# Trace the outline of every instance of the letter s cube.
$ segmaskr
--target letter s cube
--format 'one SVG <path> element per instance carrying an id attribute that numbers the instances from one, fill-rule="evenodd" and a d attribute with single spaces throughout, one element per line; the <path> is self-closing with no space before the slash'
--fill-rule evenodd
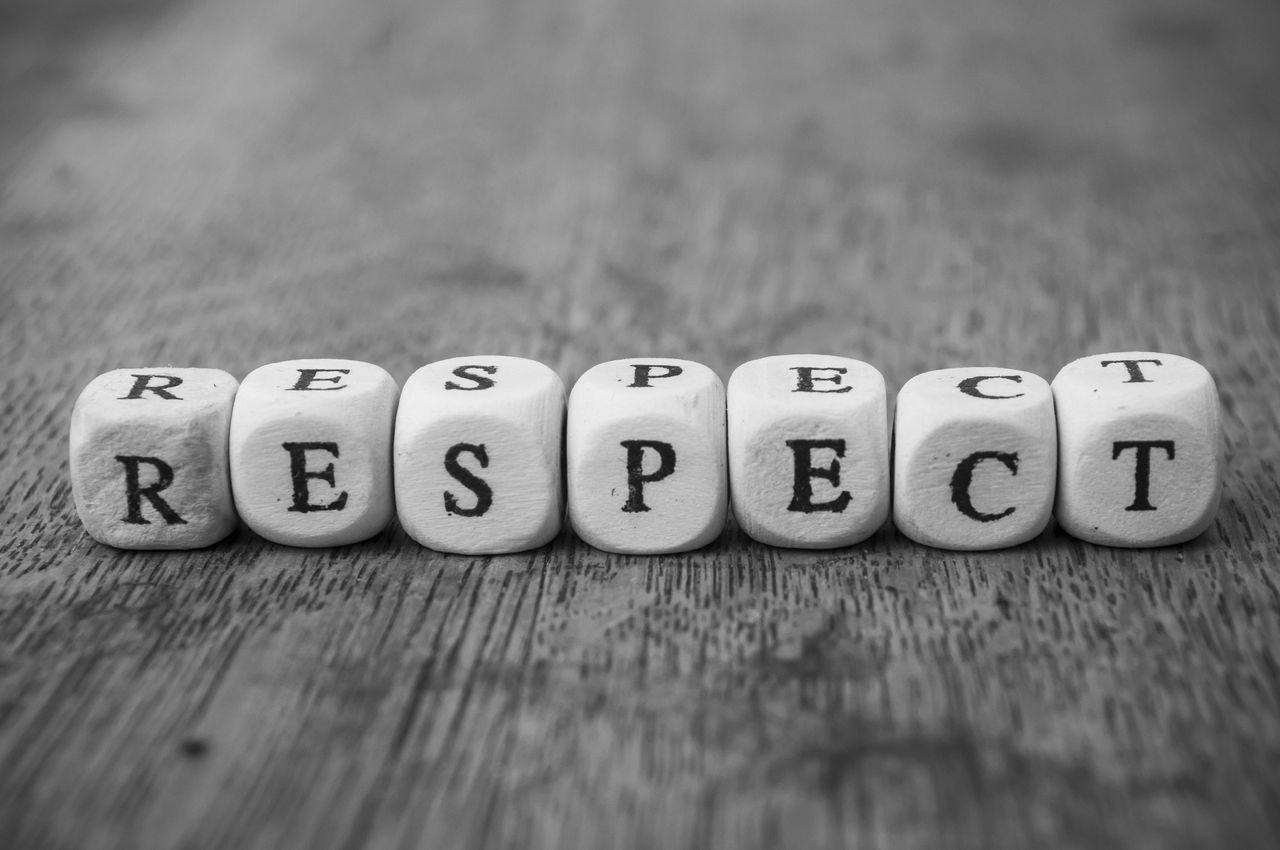
<path id="1" fill-rule="evenodd" d="M 235 505 L 245 523 L 262 537 L 283 545 L 310 547 L 343 545 L 367 539 L 385 528 L 394 513 L 391 446 L 398 387 L 389 373 L 375 365 L 352 360 L 319 359 L 286 361 L 259 367 L 244 378 L 234 407 L 230 429 L 230 468 Z"/>
<path id="2" fill-rule="evenodd" d="M 576 532 L 586 543 L 606 551 L 630 554 L 660 554 L 692 550 L 710 543 L 724 530 L 728 500 L 724 386 L 707 366 L 686 360 L 642 358 L 612 361 L 595 366 L 582 375 L 570 393 L 567 428 L 567 471 L 570 518 Z"/>
<path id="3" fill-rule="evenodd" d="M 964 367 L 932 371 L 913 377 L 899 391 L 895 419 L 894 520 L 900 531 L 915 542 L 946 549 L 974 551 L 1009 547 L 1033 539 L 1044 530 L 1052 514 L 1057 458 L 1053 397 L 1047 381 L 1031 373 L 996 367 Z"/>
<path id="4" fill-rule="evenodd" d="M 464 554 L 499 554 L 539 547 L 553 539 L 562 527 L 564 508 L 562 456 L 566 393 L 560 377 L 546 365 L 527 359 L 503 356 L 471 356 L 448 359 L 421 367 L 407 381 L 400 397 L 394 445 L 394 468 L 397 509 L 402 527 L 415 541 L 436 550 Z"/>
<path id="5" fill-rule="evenodd" d="M 1214 521 L 1222 488 L 1223 445 L 1219 396 L 1213 378 L 1202 365 L 1185 357 L 1153 352 L 1132 351 L 1088 356 L 1065 365 L 1052 384 L 1057 410 L 1060 457 L 1056 518 L 1066 532 L 1088 542 L 1121 547 L 1147 547 L 1180 543 L 1198 536 Z"/>
<path id="6" fill-rule="evenodd" d="M 96 377 L 81 393 L 73 410 L 70 429 L 70 473 L 75 504 L 87 532 L 98 542 L 125 549 L 188 549 L 212 545 L 232 532 L 237 525 L 228 472 L 228 428 L 237 387 L 236 379 L 222 370 L 195 368 L 144 368 L 115 370 Z"/>

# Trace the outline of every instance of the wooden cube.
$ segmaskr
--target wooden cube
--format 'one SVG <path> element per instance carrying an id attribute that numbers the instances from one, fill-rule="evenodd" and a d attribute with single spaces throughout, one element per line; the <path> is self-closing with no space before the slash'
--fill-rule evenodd
<path id="1" fill-rule="evenodd" d="M 392 433 L 398 388 L 392 376 L 376 365 L 351 360 L 309 359 L 263 365 L 245 377 L 236 400 L 230 427 L 231 480 L 236 507 L 245 523 L 263 538 L 285 545 L 315 547 L 349 544 L 374 536 L 386 526 L 394 513 L 391 455 Z"/>
<path id="2" fill-rule="evenodd" d="M 886 389 L 882 374 L 869 364 L 853 359 L 823 355 L 790 355 L 761 358 L 744 364 L 734 371 L 727 386 L 728 448 L 731 499 L 736 519 L 748 536 L 772 546 L 820 549 L 851 545 L 871 536 L 887 519 L 890 503 L 889 472 L 889 436 Z"/>
<path id="3" fill-rule="evenodd" d="M 658 554 L 694 550 L 714 540 L 724 529 L 728 503 L 724 386 L 712 370 L 693 361 L 636 357 L 599 364 L 582 375 L 570 393 L 567 429 L 568 493 L 571 523 L 580 538 L 604 551 L 633 554 Z"/>
<path id="4" fill-rule="evenodd" d="M 124 549 L 187 549 L 211 545 L 228 535 L 237 525 L 228 472 L 228 429 L 238 382 L 230 374 L 216 369 L 164 367 L 114 370 L 94 378 L 79 396 L 72 414 L 70 430 L 70 473 L 75 504 L 86 530 L 97 541 Z"/>
<path id="5" fill-rule="evenodd" d="M 1055 378 L 1052 387 L 1057 407 L 1060 460 L 1056 517 L 1063 530 L 1083 540 L 1104 545 L 1130 547 L 1162 546 L 1186 541 L 1200 535 L 1214 520 L 1222 491 L 1223 445 L 1219 396 L 1213 378 L 1202 365 L 1185 357 L 1153 352 L 1132 351 L 1088 356 L 1067 364 Z"/>
<path id="6" fill-rule="evenodd" d="M 562 526 L 564 510 L 562 456 L 565 410 L 565 388 L 557 373 L 541 363 L 523 358 L 487 355 L 454 358 L 430 364 L 416 371 L 404 385 L 398 408 L 394 446 L 395 493 L 400 524 L 414 540 L 436 550 L 464 554 L 492 554 L 514 552 L 542 546 L 554 538 Z"/>
<path id="7" fill-rule="evenodd" d="M 965 367 L 926 372 L 907 381 L 898 395 L 895 426 L 893 517 L 901 533 L 922 544 L 953 550 L 986 550 L 1012 546 L 1031 540 L 1043 531 L 1052 514 L 1057 458 L 1053 396 L 1048 383 L 1035 374 L 997 367 Z"/>

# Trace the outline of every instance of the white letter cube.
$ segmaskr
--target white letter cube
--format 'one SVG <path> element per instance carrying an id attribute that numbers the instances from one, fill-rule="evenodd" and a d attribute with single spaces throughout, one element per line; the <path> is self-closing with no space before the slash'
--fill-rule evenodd
<path id="1" fill-rule="evenodd" d="M 632 554 L 657 554 L 687 551 L 709 544 L 724 530 L 728 501 L 724 385 L 711 369 L 692 361 L 658 358 L 634 358 L 598 364 L 582 375 L 570 394 L 567 430 L 568 486 L 571 523 L 580 538 L 604 551 Z"/>
<path id="2" fill-rule="evenodd" d="M 188 549 L 211 545 L 228 535 L 237 525 L 228 472 L 228 429 L 238 382 L 228 373 L 215 369 L 189 368 L 118 369 L 96 377 L 81 393 L 73 410 L 70 429 L 70 473 L 75 504 L 88 533 L 99 542 L 125 549 Z"/>
<path id="3" fill-rule="evenodd" d="M 290 546 L 321 547 L 355 543 L 375 535 L 387 525 L 394 512 L 391 445 L 398 386 L 382 367 L 357 361 L 333 359 L 307 359 L 268 364 L 252 371 L 243 381 L 233 411 L 230 432 L 231 479 L 236 506 L 244 523 L 267 540 Z"/>
<path id="4" fill-rule="evenodd" d="M 766 545 L 819 549 L 851 545 L 869 537 L 884 523 L 890 508 L 888 412 L 885 381 L 877 369 L 859 360 L 824 355 L 784 355 L 753 360 L 736 368 L 727 386 L 729 471 L 732 504 L 737 522 L 750 537 Z"/>
<path id="5" fill-rule="evenodd" d="M 1047 381 L 1031 373 L 996 367 L 963 367 L 926 372 L 907 381 L 898 395 L 895 423 L 893 517 L 901 533 L 924 545 L 956 550 L 986 550 L 1012 546 L 1031 540 L 1043 531 L 1052 515 L 1057 458 L 1053 397 Z"/>
<path id="6" fill-rule="evenodd" d="M 436 550 L 464 554 L 499 554 L 540 547 L 554 538 L 562 526 L 564 510 L 562 456 L 565 409 L 565 386 L 554 370 L 536 361 L 515 357 L 479 355 L 449 359 L 423 366 L 408 379 L 400 396 L 394 447 L 395 492 L 400 523 L 414 540 Z"/>
<path id="7" fill-rule="evenodd" d="M 1181 356 L 1151 352 L 1122 352 L 1089 356 L 1065 365 L 1052 382 L 1057 408 L 1060 460 L 1056 516 L 1064 531 L 1086 541 L 1110 546 L 1149 547 L 1180 543 L 1198 536 L 1212 523 L 1218 507 L 1222 487 L 1223 446 L 1219 397 L 1214 381 L 1203 365 Z"/>

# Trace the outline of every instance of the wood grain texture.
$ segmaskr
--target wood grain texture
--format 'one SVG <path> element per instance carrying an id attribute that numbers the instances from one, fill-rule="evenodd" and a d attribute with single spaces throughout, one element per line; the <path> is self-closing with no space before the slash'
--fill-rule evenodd
<path id="1" fill-rule="evenodd" d="M 287 0 L 92 3 L 16 0 L 0 11 L 0 763 L 0 843 L 10 848 L 353 847 L 1270 847 L 1280 841 L 1280 536 L 1277 532 L 1280 379 L 1280 8 L 1268 1 L 969 0 L 533 0 L 526 2 Z M 967 555 L 919 548 L 888 528 L 860 546 L 820 554 L 760 547 L 732 529 L 705 551 L 674 557 L 610 557 L 567 536 L 529 555 L 477 558 L 432 554 L 395 529 L 356 546 L 311 552 L 268 545 L 244 529 L 212 549 L 184 554 L 124 553 L 93 544 L 75 519 L 67 477 L 67 421 L 76 393 L 108 368 L 161 364 L 221 367 L 240 377 L 262 363 L 317 355 L 374 361 L 402 381 L 423 362 L 480 350 L 542 359 L 570 381 L 595 362 L 639 354 L 700 360 L 721 374 L 764 354 L 823 350 L 875 363 L 894 390 L 918 371 L 997 363 L 1046 375 L 1083 353 L 1141 348 L 1190 355 L 1219 380 L 1229 453 L 1223 504 L 1213 529 L 1185 547 L 1124 552 L 1078 543 L 1056 531 L 1013 551 Z"/>

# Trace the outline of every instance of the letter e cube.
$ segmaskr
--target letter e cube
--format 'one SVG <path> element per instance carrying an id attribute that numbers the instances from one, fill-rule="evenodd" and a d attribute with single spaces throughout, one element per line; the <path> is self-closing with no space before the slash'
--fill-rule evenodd
<path id="1" fill-rule="evenodd" d="M 886 387 L 882 374 L 869 364 L 853 359 L 821 355 L 784 355 L 754 360 L 737 367 L 727 386 L 729 471 L 732 504 L 737 522 L 749 536 L 767 545 L 818 549 L 852 545 L 872 535 L 889 515 L 889 438 Z"/>
<path id="2" fill-rule="evenodd" d="M 391 445 L 398 386 L 388 372 L 373 364 L 347 360 L 314 359 L 288 361 L 260 366 L 244 378 L 234 407 L 230 430 L 231 480 L 236 507 L 245 523 L 263 538 L 285 545 L 311 547 L 343 545 L 367 539 L 385 528 L 394 512 Z"/>

